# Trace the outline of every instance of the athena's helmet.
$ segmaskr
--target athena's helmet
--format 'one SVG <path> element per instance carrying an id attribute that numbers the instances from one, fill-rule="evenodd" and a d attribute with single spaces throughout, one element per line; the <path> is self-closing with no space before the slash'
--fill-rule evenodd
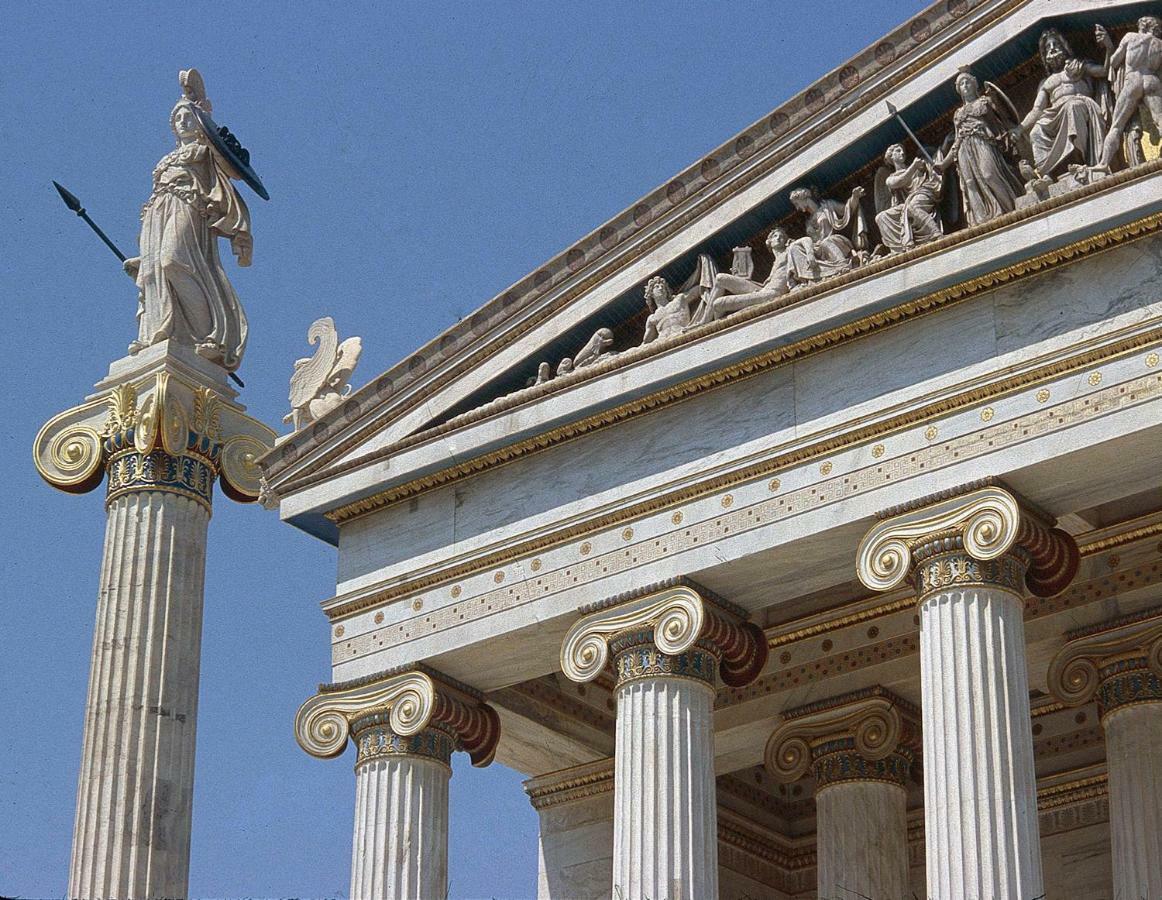
<path id="1" fill-rule="evenodd" d="M 244 181 L 263 199 L 269 200 L 269 195 L 257 173 L 251 168 L 249 152 L 225 126 L 218 126 L 211 117 L 212 106 L 206 94 L 204 82 L 197 69 L 180 71 L 179 80 L 184 95 L 174 107 L 170 118 L 171 128 L 175 128 L 175 118 L 181 109 L 188 108 L 193 111 L 206 142 L 211 146 L 231 177 Z"/>

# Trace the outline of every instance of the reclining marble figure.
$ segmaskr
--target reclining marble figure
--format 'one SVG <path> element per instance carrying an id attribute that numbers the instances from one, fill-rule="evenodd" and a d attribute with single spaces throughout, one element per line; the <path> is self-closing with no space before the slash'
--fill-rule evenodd
<path id="1" fill-rule="evenodd" d="M 694 320 L 690 323 L 691 327 L 714 321 L 738 310 L 774 299 L 788 292 L 792 286 L 789 277 L 789 249 L 791 242 L 785 229 L 776 226 L 768 234 L 766 244 L 774 259 L 769 275 L 763 283 L 731 273 L 719 273 L 714 276 L 713 284 Z M 801 250 L 805 256 L 812 251 L 808 245 Z M 809 238 L 800 238 L 797 242 L 808 242 Z"/>

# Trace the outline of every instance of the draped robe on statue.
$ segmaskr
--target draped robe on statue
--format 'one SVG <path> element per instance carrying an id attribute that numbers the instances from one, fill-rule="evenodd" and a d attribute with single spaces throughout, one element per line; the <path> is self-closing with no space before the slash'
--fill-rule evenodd
<path id="1" fill-rule="evenodd" d="M 1041 175 L 1052 177 L 1065 164 L 1074 162 L 1090 166 L 1097 165 L 1100 159 L 1105 130 L 1102 108 L 1094 98 L 1090 78 L 1083 76 L 1071 77 L 1064 71 L 1047 78 L 1040 90 L 1046 94 L 1049 104 L 1041 114 L 1029 134 L 1034 154 L 1034 162 Z"/>
<path id="2" fill-rule="evenodd" d="M 788 249 L 788 264 L 793 284 L 807 283 L 846 272 L 852 268 L 855 248 L 851 239 L 841 232 L 854 224 L 856 234 L 861 237 L 866 234 L 866 225 L 859 210 L 849 210 L 846 204 L 833 200 L 825 199 L 820 201 L 817 209 L 808 214 L 805 227 L 806 237 L 791 242 Z"/>
<path id="3" fill-rule="evenodd" d="M 143 209 L 140 242 L 140 265 L 136 279 L 139 289 L 139 344 L 146 346 L 168 339 L 195 346 L 199 354 L 231 371 L 239 367 L 247 338 L 247 321 L 239 300 L 222 267 L 217 246 L 218 236 L 230 238 L 239 256 L 239 265 L 250 265 L 249 209 L 231 184 L 222 162 L 208 145 L 189 142 L 178 147 L 159 162 L 153 173 L 153 193 Z"/>

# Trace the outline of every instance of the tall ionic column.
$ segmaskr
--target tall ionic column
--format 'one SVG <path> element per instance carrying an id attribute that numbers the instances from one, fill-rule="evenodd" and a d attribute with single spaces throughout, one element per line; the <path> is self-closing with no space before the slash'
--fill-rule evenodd
<path id="1" fill-rule="evenodd" d="M 40 474 L 52 485 L 73 494 L 92 490 L 107 476 L 107 520 L 91 663 L 70 870 L 69 896 L 90 898 L 154 898 L 187 896 L 206 543 L 213 485 L 218 476 L 227 495 L 244 502 L 258 498 L 260 474 L 254 462 L 273 444 L 274 432 L 243 414 L 221 370 L 184 348 L 161 343 L 116 364 L 88 401 L 51 419 L 37 436 L 33 453 Z"/>
<path id="2" fill-rule="evenodd" d="M 1001 486 L 987 483 L 887 511 L 861 542 L 858 557 L 858 576 L 869 589 L 890 590 L 912 578 L 919 603 L 927 879 L 928 895 L 946 900 L 995 900 L 1012 897 L 1037 897 L 1043 893 L 1022 600 L 1025 589 L 1041 597 L 1063 591 L 1077 570 L 1078 551 L 1072 539 Z"/>
<path id="3" fill-rule="evenodd" d="M 718 896 L 717 827 L 712 715 L 717 678 L 731 686 L 743 686 L 759 674 L 767 658 L 767 644 L 761 629 L 745 620 L 745 613 L 685 582 L 583 609 L 584 616 L 566 633 L 561 656 L 562 669 L 570 679 L 581 683 L 598 677 L 612 654 L 617 678 L 617 711 L 614 794 L 613 896 L 629 900 L 656 898 L 699 900 Z"/>
<path id="4" fill-rule="evenodd" d="M 908 896 L 908 851 L 906 809 L 906 786 L 919 741 L 919 712 L 910 704 L 878 686 L 786 711 L 766 747 L 765 768 L 781 783 L 792 783 L 811 771 L 815 779 L 816 816 L 817 896 L 823 900 L 852 897 L 901 898 Z"/>
<path id="5" fill-rule="evenodd" d="M 1051 662 L 1048 681 L 1051 692 L 1067 705 L 1081 705 L 1096 696 L 1106 739 L 1114 892 L 1115 897 L 1162 897 L 1162 779 L 1162 608 L 1156 608 L 1068 633 L 1068 641 Z"/>
<path id="6" fill-rule="evenodd" d="M 305 751 L 322 759 L 337 756 L 346 748 L 349 736 L 356 745 L 356 796 L 350 895 L 355 900 L 374 898 L 409 900 L 446 897 L 448 878 L 448 794 L 452 751 L 461 749 L 469 753 L 473 765 L 486 766 L 492 761 L 500 733 L 498 716 L 477 691 L 421 666 L 406 670 L 394 670 L 367 679 L 325 686 L 299 708 L 295 722 L 296 738 Z"/>

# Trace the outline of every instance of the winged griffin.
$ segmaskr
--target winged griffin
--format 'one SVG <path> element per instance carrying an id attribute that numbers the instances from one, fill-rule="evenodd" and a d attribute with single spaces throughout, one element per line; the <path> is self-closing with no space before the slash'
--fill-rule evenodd
<path id="1" fill-rule="evenodd" d="M 349 380 L 361 353 L 361 338 L 352 336 L 340 343 L 332 317 L 320 317 L 308 329 L 308 343 L 319 346 L 312 357 L 297 360 L 294 365 L 295 371 L 291 377 L 289 398 L 292 410 L 282 421 L 291 423 L 296 431 L 335 408 L 351 391 Z"/>

